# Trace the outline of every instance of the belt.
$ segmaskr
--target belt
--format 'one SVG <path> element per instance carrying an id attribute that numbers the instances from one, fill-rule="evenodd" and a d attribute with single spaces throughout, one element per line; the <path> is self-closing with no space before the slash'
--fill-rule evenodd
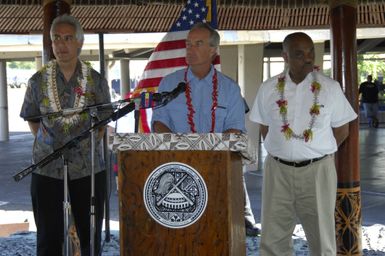
<path id="1" fill-rule="evenodd" d="M 283 164 L 294 167 L 302 167 L 306 166 L 310 164 L 318 161 L 321 160 L 327 156 L 328 155 L 324 155 L 324 156 L 317 158 L 315 158 L 298 162 L 292 162 L 281 159 L 277 157 L 272 156 L 275 160 Z"/>

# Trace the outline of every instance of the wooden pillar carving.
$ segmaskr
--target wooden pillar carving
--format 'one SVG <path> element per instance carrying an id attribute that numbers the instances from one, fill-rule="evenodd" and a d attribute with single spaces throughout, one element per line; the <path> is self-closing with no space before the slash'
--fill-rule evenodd
<path id="1" fill-rule="evenodd" d="M 361 232 L 361 204 L 359 162 L 359 122 L 357 118 L 356 120 L 350 123 L 349 131 L 350 133 L 346 141 L 340 146 L 336 156 L 336 162 L 338 178 L 337 198 L 335 215 L 336 221 L 336 229 L 337 255 L 362 255 Z M 358 99 L 357 74 L 357 62 L 356 58 L 357 50 L 356 42 L 357 4 L 357 0 L 330 0 L 331 36 L 331 40 L 333 67 L 333 79 L 339 81 L 347 98 L 356 112 L 359 113 Z"/>
<path id="2" fill-rule="evenodd" d="M 72 0 L 43 0 L 43 63 L 45 64 L 50 60 L 54 58 L 51 42 L 50 35 L 50 29 L 53 19 L 56 17 L 66 13 L 70 14 L 70 7 Z"/>

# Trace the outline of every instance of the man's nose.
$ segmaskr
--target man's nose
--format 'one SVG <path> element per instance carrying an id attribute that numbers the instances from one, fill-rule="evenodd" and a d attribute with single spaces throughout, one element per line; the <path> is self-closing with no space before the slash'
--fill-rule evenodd
<path id="1" fill-rule="evenodd" d="M 304 59 L 305 63 L 313 63 L 314 61 L 314 55 L 313 53 L 309 53 L 304 55 Z"/>
<path id="2" fill-rule="evenodd" d="M 53 43 L 57 46 L 60 46 L 61 47 L 66 45 L 65 41 L 63 40 L 58 40 Z"/>
<path id="3" fill-rule="evenodd" d="M 193 52 L 194 51 L 194 47 L 192 46 L 188 46 L 190 47 L 186 47 L 186 52 L 189 53 Z"/>

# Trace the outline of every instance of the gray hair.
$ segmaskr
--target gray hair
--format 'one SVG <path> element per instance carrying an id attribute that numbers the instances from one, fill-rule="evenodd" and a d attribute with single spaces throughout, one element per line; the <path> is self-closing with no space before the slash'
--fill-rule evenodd
<path id="1" fill-rule="evenodd" d="M 76 18 L 72 16 L 67 14 L 63 14 L 63 15 L 56 17 L 53 21 L 51 26 L 50 33 L 51 40 L 53 40 L 54 32 L 55 29 L 57 25 L 62 24 L 67 24 L 72 26 L 75 28 L 76 38 L 79 42 L 83 43 L 84 41 L 84 32 L 80 23 Z"/>
<path id="2" fill-rule="evenodd" d="M 191 29 L 190 31 L 192 31 L 196 29 L 205 29 L 209 31 L 210 32 L 209 43 L 211 47 L 215 47 L 216 48 L 219 46 L 220 42 L 220 37 L 219 33 L 208 24 L 206 23 L 196 23 Z"/>

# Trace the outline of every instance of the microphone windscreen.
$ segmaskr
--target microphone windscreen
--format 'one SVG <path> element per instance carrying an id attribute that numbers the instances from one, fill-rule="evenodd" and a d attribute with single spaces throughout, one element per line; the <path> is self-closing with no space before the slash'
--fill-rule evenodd
<path id="1" fill-rule="evenodd" d="M 184 82 L 180 82 L 177 87 L 178 88 L 178 92 L 181 93 L 185 91 L 186 89 L 187 84 Z"/>
<path id="2" fill-rule="evenodd" d="M 143 108 L 151 108 L 151 107 L 153 103 L 153 94 L 149 92 L 142 92 L 141 95 L 140 107 Z"/>

